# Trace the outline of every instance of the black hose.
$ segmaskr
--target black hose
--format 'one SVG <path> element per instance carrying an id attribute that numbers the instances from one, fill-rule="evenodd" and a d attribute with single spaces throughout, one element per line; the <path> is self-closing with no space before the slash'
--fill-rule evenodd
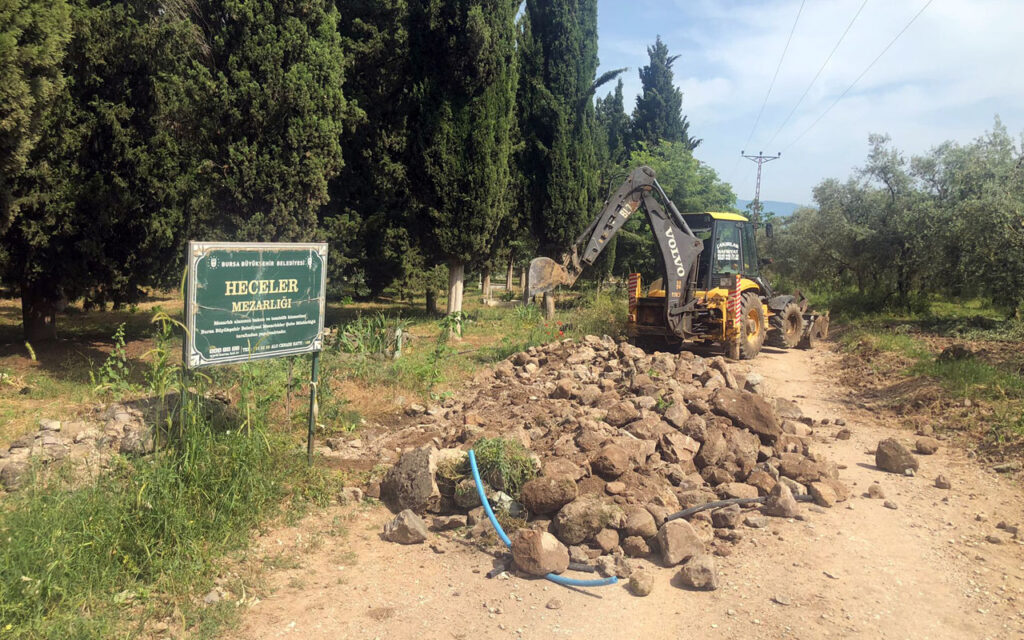
<path id="1" fill-rule="evenodd" d="M 667 517 L 665 522 L 681 518 L 687 518 L 702 511 L 736 504 L 742 506 L 754 504 L 764 504 L 768 497 L 759 497 L 757 498 L 736 498 L 717 501 L 707 503 L 679 511 Z M 796 500 L 806 502 L 813 501 L 813 497 L 807 494 L 793 496 Z"/>

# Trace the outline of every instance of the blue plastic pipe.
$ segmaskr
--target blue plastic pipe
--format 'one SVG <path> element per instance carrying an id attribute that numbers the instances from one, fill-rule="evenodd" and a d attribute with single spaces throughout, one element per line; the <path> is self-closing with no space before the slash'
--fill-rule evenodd
<path id="1" fill-rule="evenodd" d="M 511 541 L 498 522 L 486 497 L 483 483 L 479 474 L 474 451 L 469 449 L 468 456 L 473 477 L 481 503 L 490 522 L 498 535 L 507 547 L 511 549 Z M 562 576 L 553 573 L 549 573 L 544 577 L 553 582 L 564 586 L 583 587 L 603 586 L 617 583 L 618 579 L 614 576 L 595 580 L 581 580 Z"/>

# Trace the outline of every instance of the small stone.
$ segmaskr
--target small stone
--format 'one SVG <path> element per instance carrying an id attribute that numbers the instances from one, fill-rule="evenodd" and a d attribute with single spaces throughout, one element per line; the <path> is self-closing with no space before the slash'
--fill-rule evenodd
<path id="1" fill-rule="evenodd" d="M 48 431 L 57 432 L 61 431 L 61 422 L 56 420 L 48 419 L 44 418 L 40 419 L 38 423 L 40 430 L 44 431 Z"/>
<path id="2" fill-rule="evenodd" d="M 639 570 L 632 573 L 629 579 L 628 588 L 635 596 L 643 597 L 648 595 L 653 591 L 654 577 L 648 570 Z"/>
<path id="3" fill-rule="evenodd" d="M 619 545 L 619 535 L 617 531 L 609 528 L 603 529 L 594 536 L 594 540 L 604 553 L 609 553 L 616 547 Z"/>
<path id="4" fill-rule="evenodd" d="M 883 488 L 878 483 L 874 483 L 868 487 L 867 493 L 870 498 L 877 499 L 885 499 L 885 494 Z"/>
<path id="5" fill-rule="evenodd" d="M 512 541 L 511 549 L 516 566 L 526 572 L 534 575 L 543 576 L 549 573 L 562 573 L 567 569 L 570 561 L 568 548 L 553 535 L 547 532 L 524 528 L 517 531 Z"/>
<path id="6" fill-rule="evenodd" d="M 839 499 L 835 490 L 830 484 L 823 482 L 812 482 L 809 487 L 811 495 L 818 506 L 832 508 Z"/>
<path id="7" fill-rule="evenodd" d="M 626 489 L 626 484 L 617 480 L 612 482 L 608 482 L 605 486 L 605 491 L 610 495 L 618 495 L 624 493 Z"/>
<path id="8" fill-rule="evenodd" d="M 600 574 L 605 577 L 615 576 L 621 579 L 629 578 L 633 572 L 632 566 L 625 557 L 621 556 L 602 556 L 597 559 L 596 564 L 597 569 Z"/>
<path id="9" fill-rule="evenodd" d="M 894 438 L 890 438 L 880 441 L 877 446 L 875 454 L 876 466 L 886 471 L 902 474 L 909 469 L 915 471 L 919 468 L 919 463 L 912 453 Z"/>
<path id="10" fill-rule="evenodd" d="M 385 540 L 402 544 L 414 544 L 421 543 L 427 539 L 428 534 L 426 526 L 420 517 L 410 509 L 405 509 L 384 526 L 383 536 Z"/>
<path id="11" fill-rule="evenodd" d="M 744 519 L 744 524 L 748 527 L 757 529 L 766 527 L 768 523 L 767 517 L 757 514 L 749 514 Z"/>
<path id="12" fill-rule="evenodd" d="M 703 554 L 705 550 L 703 543 L 691 524 L 683 520 L 677 519 L 665 523 L 659 530 L 657 534 L 657 540 L 665 566 L 674 566 L 695 555 Z"/>
<path id="13" fill-rule="evenodd" d="M 624 539 L 621 544 L 624 553 L 630 557 L 646 557 L 650 552 L 650 548 L 642 537 L 638 536 L 629 536 Z"/>
<path id="14" fill-rule="evenodd" d="M 898 506 L 894 501 L 890 500 L 885 500 L 883 504 L 884 504 L 884 507 L 895 510 L 898 509 Z"/>
<path id="15" fill-rule="evenodd" d="M 338 495 L 338 501 L 342 504 L 358 504 L 362 502 L 364 498 L 364 492 L 359 487 L 343 487 Z"/>
<path id="16" fill-rule="evenodd" d="M 945 475 L 941 474 L 936 477 L 934 485 L 937 488 L 946 490 L 951 489 L 951 484 L 948 478 Z"/>
<path id="17" fill-rule="evenodd" d="M 621 447 L 612 443 L 602 448 L 592 460 L 591 465 L 595 472 L 605 477 L 616 478 L 633 467 L 628 453 Z"/>
<path id="18" fill-rule="evenodd" d="M 210 605 L 214 604 L 221 601 L 223 597 L 219 589 L 213 589 L 204 596 L 203 600 L 205 604 Z"/>
<path id="19" fill-rule="evenodd" d="M 833 420 L 833 424 L 834 424 L 841 427 L 846 425 L 845 420 L 842 418 L 837 418 Z"/>
<path id="20" fill-rule="evenodd" d="M 715 562 L 712 556 L 705 554 L 697 554 L 689 559 L 680 569 L 678 576 L 680 582 L 686 587 L 702 590 L 714 590 L 718 588 L 718 580 Z"/>
<path id="21" fill-rule="evenodd" d="M 797 503 L 791 491 L 787 485 L 781 482 L 773 488 L 766 501 L 764 511 L 766 515 L 777 517 L 788 518 L 794 517 L 799 513 Z"/>
<path id="22" fill-rule="evenodd" d="M 917 453 L 925 455 L 932 455 L 937 451 L 940 445 L 938 440 L 932 437 L 921 437 L 916 440 L 915 447 Z"/>
<path id="23" fill-rule="evenodd" d="M 792 601 L 790 597 L 784 594 L 776 594 L 772 597 L 772 601 L 780 605 L 784 606 L 788 606 L 792 604 Z"/>
<path id="24" fill-rule="evenodd" d="M 1000 545 L 1004 543 L 1004 540 L 996 535 L 990 534 L 986 536 L 985 540 L 990 543 Z"/>
<path id="25" fill-rule="evenodd" d="M 835 438 L 838 440 L 848 440 L 852 437 L 852 433 L 850 429 L 846 428 L 841 428 L 836 434 Z"/>
<path id="26" fill-rule="evenodd" d="M 554 610 L 561 609 L 563 605 L 561 600 L 557 598 L 552 598 L 545 605 L 547 609 Z"/>
<path id="27" fill-rule="evenodd" d="M 740 522 L 742 515 L 739 505 L 734 504 L 712 511 L 711 513 L 712 523 L 715 528 L 735 528 Z"/>

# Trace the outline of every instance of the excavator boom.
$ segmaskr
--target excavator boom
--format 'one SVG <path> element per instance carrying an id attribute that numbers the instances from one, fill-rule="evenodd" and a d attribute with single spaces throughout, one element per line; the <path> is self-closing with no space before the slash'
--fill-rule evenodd
<path id="1" fill-rule="evenodd" d="M 692 306 L 692 287 L 697 259 L 703 247 L 657 181 L 653 169 L 643 166 L 632 171 L 627 179 L 605 203 L 600 213 L 574 243 L 570 251 L 563 255 L 560 264 L 549 258 L 535 258 L 530 265 L 528 287 L 530 296 L 549 291 L 559 285 L 573 286 L 585 267 L 592 265 L 610 241 L 635 211 L 643 208 L 657 242 L 664 274 L 667 300 L 666 311 L 668 326 L 680 337 L 684 336 L 683 313 Z"/>

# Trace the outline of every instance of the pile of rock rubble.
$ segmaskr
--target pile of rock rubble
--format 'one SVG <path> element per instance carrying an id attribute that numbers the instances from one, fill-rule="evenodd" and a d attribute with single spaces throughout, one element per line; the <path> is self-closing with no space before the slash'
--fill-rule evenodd
<path id="1" fill-rule="evenodd" d="M 154 452 L 154 439 L 152 426 L 148 424 L 143 409 L 117 403 L 98 408 L 82 419 L 66 422 L 45 418 L 39 420 L 37 430 L 19 437 L 4 449 L 0 449 L 0 488 L 10 493 L 22 487 L 34 469 L 44 473 L 60 464 L 71 464 L 75 471 L 87 475 L 97 473 L 107 468 L 112 458 L 117 455 L 142 456 Z"/>
<path id="2" fill-rule="evenodd" d="M 535 574 L 565 571 L 570 561 L 594 565 L 605 574 L 630 575 L 629 558 L 651 557 L 666 566 L 682 565 L 680 580 L 694 588 L 717 587 L 713 555 L 727 556 L 746 528 L 766 527 L 769 517 L 803 517 L 796 495 L 828 508 L 850 497 L 836 464 L 815 453 L 810 446 L 815 425 L 793 402 L 763 396 L 759 376 L 742 377 L 722 357 L 704 358 L 689 352 L 649 354 L 629 344 L 589 335 L 580 342 L 567 340 L 516 354 L 494 367 L 492 379 L 482 381 L 445 407 L 407 407 L 408 419 L 427 433 L 437 433 L 430 444 L 404 452 L 379 486 L 381 498 L 393 508 L 427 515 L 435 529 L 460 529 L 470 536 L 486 535 L 491 526 L 484 520 L 473 480 L 465 478 L 454 488 L 437 473 L 457 461 L 483 436 L 517 440 L 530 452 L 539 473 L 511 497 L 502 486 L 486 486 L 490 503 L 526 522 L 513 536 L 513 553 L 518 569 Z M 683 509 L 724 499 L 765 497 L 765 504 L 742 508 L 735 505 L 699 513 L 688 519 L 665 519 Z M 406 513 L 384 533 L 399 542 L 417 541 L 424 533 L 412 514 Z"/>

